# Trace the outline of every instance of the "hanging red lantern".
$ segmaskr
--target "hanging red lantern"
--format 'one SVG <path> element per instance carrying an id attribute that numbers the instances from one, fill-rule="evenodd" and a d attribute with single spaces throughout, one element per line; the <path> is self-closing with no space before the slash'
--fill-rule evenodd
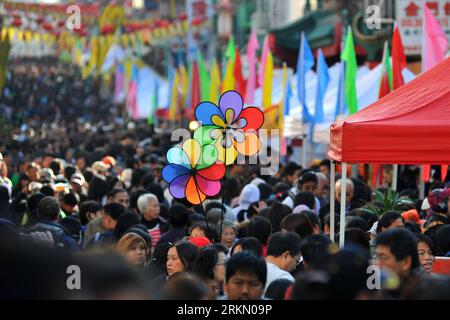
<path id="1" fill-rule="evenodd" d="M 13 26 L 16 27 L 20 27 L 22 24 L 21 18 L 19 17 L 15 17 L 12 23 Z"/>

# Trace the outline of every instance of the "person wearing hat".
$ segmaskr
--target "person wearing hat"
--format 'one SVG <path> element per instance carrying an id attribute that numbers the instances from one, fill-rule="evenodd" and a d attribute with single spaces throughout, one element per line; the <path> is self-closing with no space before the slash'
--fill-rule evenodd
<path id="1" fill-rule="evenodd" d="M 426 199 L 432 212 L 432 214 L 427 220 L 425 224 L 425 229 L 424 234 L 428 236 L 436 243 L 436 235 L 439 229 L 445 225 L 450 224 L 450 211 L 449 207 L 450 189 L 436 189 L 432 191 Z"/>
<path id="2" fill-rule="evenodd" d="M 7 176 L 7 166 L 4 160 L 2 153 L 0 153 L 0 185 L 1 185 L 5 186 L 8 190 L 10 197 L 11 195 L 12 189 L 12 185 L 11 181 Z"/>
<path id="3" fill-rule="evenodd" d="M 70 184 L 73 191 L 73 192 L 77 194 L 79 198 L 81 203 L 87 200 L 87 195 L 84 185 L 85 187 L 85 181 L 84 176 L 80 173 L 75 173 L 71 176 L 70 180 Z"/>

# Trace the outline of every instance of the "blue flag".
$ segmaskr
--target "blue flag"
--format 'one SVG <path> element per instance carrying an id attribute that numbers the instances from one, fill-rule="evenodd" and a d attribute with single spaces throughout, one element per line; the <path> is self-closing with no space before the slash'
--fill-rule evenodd
<path id="1" fill-rule="evenodd" d="M 286 88 L 286 92 L 285 97 L 283 114 L 285 115 L 289 115 L 290 109 L 290 100 L 292 95 L 292 91 L 291 82 L 289 78 L 287 80 Z"/>
<path id="2" fill-rule="evenodd" d="M 345 88 L 345 62 L 341 62 L 340 70 L 337 99 L 336 103 L 335 120 L 340 114 L 344 114 L 346 113 L 346 109 Z"/>
<path id="3" fill-rule="evenodd" d="M 307 107 L 306 102 L 305 76 L 308 70 L 312 69 L 315 63 L 315 59 L 304 33 L 302 32 L 299 50 L 297 65 L 297 89 L 299 102 L 302 104 L 303 119 L 303 123 L 312 122 L 313 119 L 309 112 Z"/>
<path id="4" fill-rule="evenodd" d="M 314 123 L 321 123 L 324 121 L 323 102 L 328 85 L 330 78 L 327 65 L 321 49 L 320 48 L 318 53 L 317 76 L 317 88 L 316 97 L 315 112 Z"/>

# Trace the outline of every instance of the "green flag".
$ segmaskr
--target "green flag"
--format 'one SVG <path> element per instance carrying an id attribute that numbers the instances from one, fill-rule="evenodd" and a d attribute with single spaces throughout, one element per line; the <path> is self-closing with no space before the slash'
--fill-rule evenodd
<path id="1" fill-rule="evenodd" d="M 234 62 L 236 54 L 236 49 L 234 39 L 235 38 L 231 35 L 225 54 L 229 61 L 231 61 L 230 60 Z"/>
<path id="2" fill-rule="evenodd" d="M 158 94 L 159 88 L 158 81 L 156 78 L 154 81 L 154 86 L 152 95 L 151 99 L 151 103 L 150 112 L 148 119 L 148 124 L 150 125 L 154 125 L 156 126 L 155 122 L 156 118 L 156 111 L 158 107 Z"/>
<path id="3" fill-rule="evenodd" d="M 3 87 L 5 86 L 6 82 L 6 76 L 8 61 L 9 52 L 11 47 L 9 39 L 9 38 L 8 34 L 5 38 L 0 41 L 0 97 L 2 96 L 3 92 Z"/>
<path id="4" fill-rule="evenodd" d="M 351 27 L 349 27 L 344 50 L 341 54 L 341 61 L 345 63 L 345 94 L 346 104 L 350 114 L 355 114 L 358 110 L 358 106 L 356 85 L 357 69 L 357 62 L 352 30 Z"/>
<path id="5" fill-rule="evenodd" d="M 208 101 L 210 98 L 210 79 L 207 68 L 206 67 L 203 58 L 202 54 L 199 49 L 198 52 L 198 60 L 199 74 L 200 82 L 201 100 L 204 101 Z"/>

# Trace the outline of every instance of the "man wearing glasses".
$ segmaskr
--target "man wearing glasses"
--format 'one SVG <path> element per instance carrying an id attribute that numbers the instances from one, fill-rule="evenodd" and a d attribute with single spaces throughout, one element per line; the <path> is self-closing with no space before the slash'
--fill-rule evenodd
<path id="1" fill-rule="evenodd" d="M 279 279 L 286 279 L 292 281 L 294 284 L 294 278 L 290 273 L 296 268 L 301 261 L 301 251 L 300 253 L 301 239 L 295 232 L 278 232 L 273 235 L 268 245 L 266 261 L 267 265 L 267 279 L 265 289 L 266 290 L 270 283 Z"/>
<path id="2" fill-rule="evenodd" d="M 12 184 L 10 180 L 7 176 L 7 166 L 4 160 L 2 153 L 0 153 L 0 186 L 5 186 L 8 190 L 11 197 L 12 185 Z"/>

